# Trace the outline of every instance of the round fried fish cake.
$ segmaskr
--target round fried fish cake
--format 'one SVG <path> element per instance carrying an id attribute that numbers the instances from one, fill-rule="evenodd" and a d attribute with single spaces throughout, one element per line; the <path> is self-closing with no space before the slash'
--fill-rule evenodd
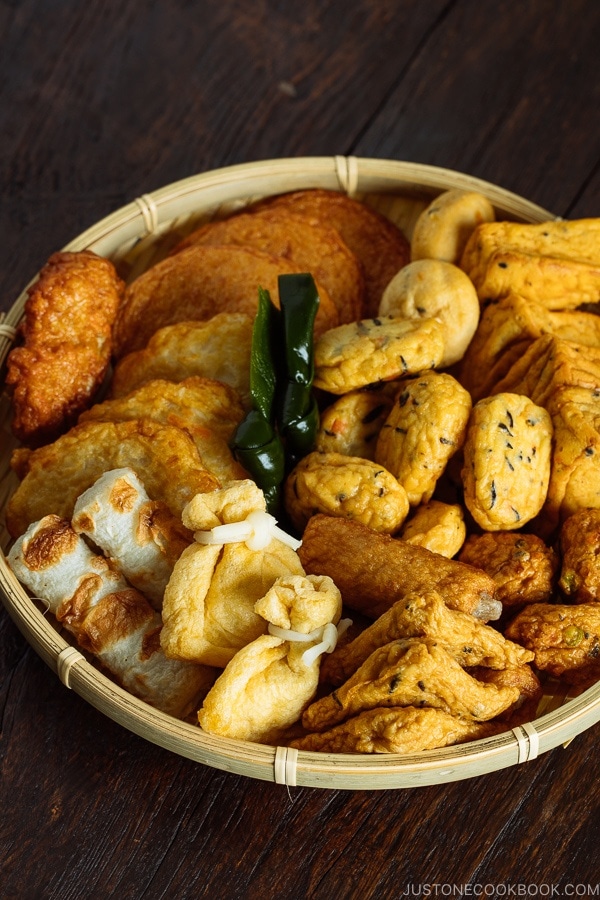
<path id="1" fill-rule="evenodd" d="M 127 287 L 115 328 L 115 354 L 119 358 L 125 354 L 144 347 L 154 333 L 163 326 L 186 320 L 204 320 L 219 312 L 242 312 L 254 318 L 257 307 L 259 286 L 268 291 L 274 302 L 278 304 L 278 275 L 297 273 L 297 268 L 289 260 L 252 248 L 230 245 L 207 246 L 193 245 L 157 263 L 137 278 Z M 338 314 L 333 302 L 322 285 L 318 285 L 320 301 L 315 324 L 316 334 L 338 324 Z"/>
<path id="2" fill-rule="evenodd" d="M 449 504 L 435 499 L 417 507 L 414 513 L 406 523 L 398 536 L 403 540 L 411 544 L 419 546 L 449 558 L 454 557 L 462 547 L 466 537 L 466 526 L 464 520 L 464 513 L 460 504 Z"/>
<path id="3" fill-rule="evenodd" d="M 410 260 L 410 245 L 400 229 L 389 220 L 368 206 L 340 192 L 321 189 L 312 189 L 280 195 L 262 202 L 258 208 L 283 208 L 295 214 L 304 216 L 312 223 L 325 225 L 336 229 L 344 242 L 360 261 L 364 271 L 366 291 L 366 316 L 376 316 L 384 289 L 392 278 Z"/>
<path id="4" fill-rule="evenodd" d="M 310 272 L 318 284 L 322 285 L 329 294 L 337 309 L 340 323 L 352 321 L 364 315 L 364 279 L 361 267 L 356 257 L 348 248 L 334 228 L 308 221 L 283 209 L 273 208 L 235 215 L 227 219 L 211 222 L 196 230 L 175 247 L 173 254 L 195 244 L 210 245 L 238 245 L 255 248 L 290 261 L 299 272 Z"/>
<path id="5" fill-rule="evenodd" d="M 87 422 L 76 426 L 53 443 L 32 451 L 20 451 L 19 466 L 23 480 L 11 498 L 6 509 L 6 524 L 10 534 L 15 537 L 22 535 L 30 524 L 49 514 L 55 514 L 70 520 L 77 498 L 103 474 L 112 469 L 130 466 L 142 481 L 151 499 L 164 502 L 174 515 L 180 516 L 184 507 L 196 493 L 210 491 L 219 487 L 219 480 L 204 467 L 192 438 L 181 429 L 170 425 L 160 425 L 149 420 L 136 420 L 127 422 Z"/>

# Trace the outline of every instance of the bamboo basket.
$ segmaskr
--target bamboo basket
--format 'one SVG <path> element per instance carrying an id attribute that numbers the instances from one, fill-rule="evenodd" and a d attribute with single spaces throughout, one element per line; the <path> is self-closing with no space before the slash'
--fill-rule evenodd
<path id="1" fill-rule="evenodd" d="M 11 544 L 2 519 L 6 502 L 17 483 L 8 463 L 16 442 L 9 431 L 9 398 L 0 395 L 0 592 L 7 611 L 28 642 L 67 687 L 71 688 L 100 712 L 140 736 L 179 755 L 225 771 L 282 784 L 324 788 L 374 790 L 420 786 L 466 779 L 530 760 L 568 741 L 600 720 L 600 682 L 571 700 L 564 691 L 547 689 L 534 721 L 493 737 L 412 755 L 387 754 L 370 756 L 308 752 L 210 736 L 195 725 L 175 719 L 150 707 L 118 686 L 77 649 L 44 612 L 43 606 L 29 597 L 10 570 L 4 556 Z M 475 190 L 487 196 L 501 218 L 538 223 L 555 217 L 551 213 L 499 187 L 455 171 L 398 161 L 337 156 L 285 159 L 237 165 L 193 176 L 142 196 L 91 227 L 62 249 L 74 251 L 88 249 L 113 259 L 122 276 L 130 280 L 163 257 L 178 240 L 202 222 L 236 211 L 263 197 L 305 188 L 322 188 L 342 191 L 362 200 L 394 221 L 410 239 L 417 216 L 436 194 L 451 188 Z M 24 310 L 27 287 L 0 322 L 0 372 L 11 347 Z"/>

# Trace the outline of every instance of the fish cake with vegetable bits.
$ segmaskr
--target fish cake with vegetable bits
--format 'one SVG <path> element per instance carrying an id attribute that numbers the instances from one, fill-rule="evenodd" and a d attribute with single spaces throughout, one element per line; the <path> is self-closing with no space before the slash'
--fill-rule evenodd
<path id="1" fill-rule="evenodd" d="M 354 391 L 342 396 L 321 413 L 319 430 L 317 434 L 315 448 L 322 452 L 335 452 L 366 459 L 373 460 L 378 434 L 390 411 L 394 401 L 385 391 L 371 390 L 364 391 Z"/>
<path id="2" fill-rule="evenodd" d="M 560 547 L 562 563 L 559 582 L 560 589 L 576 603 L 588 603 L 600 601 L 600 509 L 580 509 L 563 522 L 560 533 Z"/>

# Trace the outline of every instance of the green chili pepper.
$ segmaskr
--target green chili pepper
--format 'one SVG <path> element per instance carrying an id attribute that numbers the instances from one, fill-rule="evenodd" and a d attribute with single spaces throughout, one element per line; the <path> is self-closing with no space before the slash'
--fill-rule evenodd
<path id="1" fill-rule="evenodd" d="M 282 441 L 273 427 L 264 417 L 260 410 L 251 410 L 236 430 L 232 446 L 235 457 L 252 477 L 264 493 L 268 510 L 274 515 L 279 505 L 280 488 L 285 476 L 285 456 Z"/>
<path id="2" fill-rule="evenodd" d="M 253 326 L 250 371 L 250 390 L 254 408 L 259 410 L 268 422 L 273 422 L 277 378 L 276 367 L 274 358 L 273 335 L 277 332 L 279 325 L 280 312 L 271 301 L 269 292 L 259 287 L 258 294 L 258 305 L 256 317 Z"/>

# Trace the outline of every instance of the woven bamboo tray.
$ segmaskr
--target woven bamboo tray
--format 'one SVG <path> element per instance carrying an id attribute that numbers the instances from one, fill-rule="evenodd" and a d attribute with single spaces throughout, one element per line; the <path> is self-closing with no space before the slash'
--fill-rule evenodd
<path id="1" fill-rule="evenodd" d="M 214 737 L 156 710 L 124 691 L 73 647 L 36 601 L 30 598 L 9 569 L 4 556 L 10 543 L 3 521 L 3 509 L 17 482 L 9 467 L 10 454 L 16 443 L 9 430 L 9 403 L 4 393 L 0 398 L 0 593 L 10 616 L 32 647 L 64 683 L 105 715 L 149 741 L 202 764 L 254 778 L 283 784 L 336 789 L 390 789 L 456 781 L 525 762 L 571 739 L 600 720 L 600 682 L 572 700 L 563 691 L 548 689 L 540 704 L 535 721 L 487 739 L 413 755 L 358 755 L 306 752 Z M 535 223 L 554 218 L 551 213 L 505 190 L 464 174 L 429 166 L 395 161 L 336 156 L 274 160 L 234 166 L 194 176 L 142 196 L 104 219 L 68 244 L 66 250 L 90 249 L 114 260 L 122 276 L 131 279 L 164 256 L 175 242 L 201 222 L 229 213 L 265 196 L 306 188 L 323 188 L 343 191 L 364 201 L 395 221 L 409 238 L 419 213 L 436 194 L 451 188 L 476 190 L 486 195 L 495 207 L 498 217 Z M 0 323 L 0 370 L 12 345 L 24 308 L 26 288 Z"/>

